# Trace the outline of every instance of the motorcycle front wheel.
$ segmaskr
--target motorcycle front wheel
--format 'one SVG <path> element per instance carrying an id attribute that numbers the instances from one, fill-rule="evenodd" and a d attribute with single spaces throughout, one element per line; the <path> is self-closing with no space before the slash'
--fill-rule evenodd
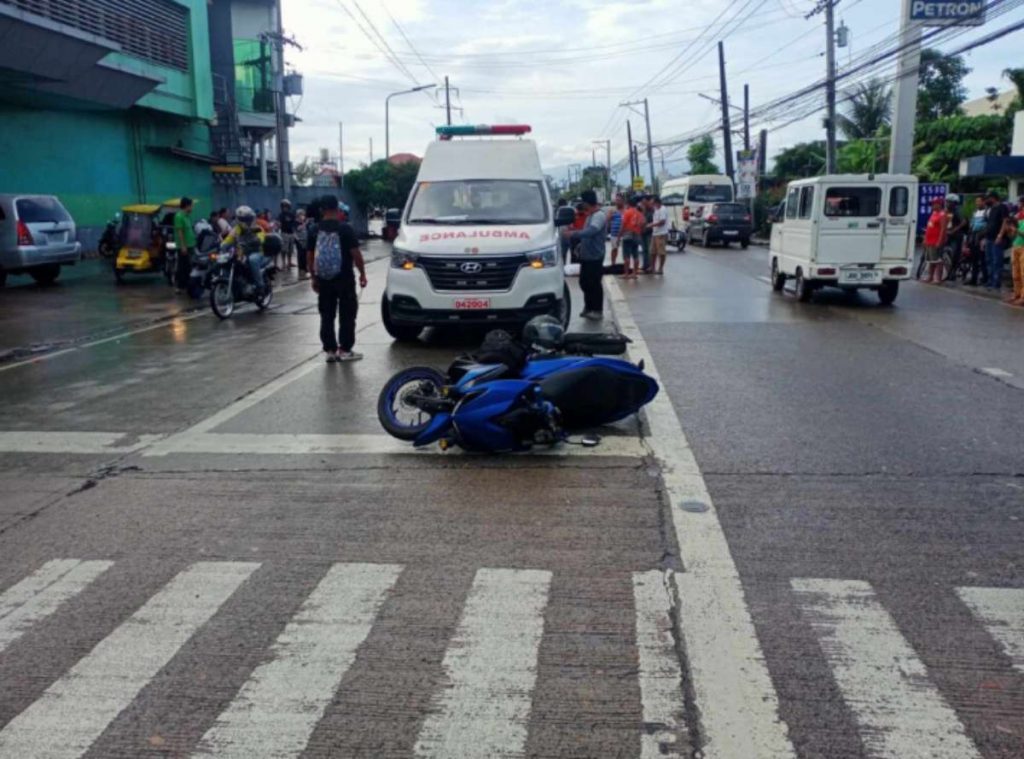
<path id="1" fill-rule="evenodd" d="M 212 311 L 222 320 L 230 317 L 233 313 L 235 307 L 234 296 L 228 282 L 223 280 L 214 283 L 210 293 L 210 303 Z"/>
<path id="2" fill-rule="evenodd" d="M 413 367 L 397 373 L 389 380 L 379 394 L 377 407 L 378 419 L 387 433 L 400 440 L 410 442 L 416 439 L 429 425 L 435 413 L 423 410 L 413 401 L 416 396 L 440 396 L 446 380 L 442 373 L 430 367 Z"/>

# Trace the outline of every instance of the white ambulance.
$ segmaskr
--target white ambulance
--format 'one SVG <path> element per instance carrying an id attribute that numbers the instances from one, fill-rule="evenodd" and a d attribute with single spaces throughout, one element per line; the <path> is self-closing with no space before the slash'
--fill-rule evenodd
<path id="1" fill-rule="evenodd" d="M 803 302 L 810 301 L 816 289 L 827 286 L 851 290 L 866 288 L 876 291 L 881 302 L 887 305 L 896 300 L 900 281 L 909 278 L 914 254 L 918 184 L 917 178 L 909 175 L 830 175 L 791 182 L 788 186 L 784 209 L 772 225 L 770 252 L 772 289 L 782 291 L 788 278 L 795 280 L 796 296 Z"/>
<path id="2" fill-rule="evenodd" d="M 565 282 L 558 235 L 549 194 L 535 143 L 522 137 L 531 130 L 526 125 L 437 127 L 439 141 L 429 144 L 402 216 L 400 231 L 394 243 L 381 315 L 387 332 L 397 340 L 415 340 L 424 327 L 444 325 L 502 325 L 516 329 L 536 315 L 552 314 L 568 325 L 571 308 L 569 291 Z"/>

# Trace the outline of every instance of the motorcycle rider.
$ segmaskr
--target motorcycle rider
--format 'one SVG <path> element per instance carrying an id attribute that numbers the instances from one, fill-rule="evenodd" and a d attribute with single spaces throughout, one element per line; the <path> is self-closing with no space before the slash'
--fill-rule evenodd
<path id="1" fill-rule="evenodd" d="M 265 234 L 258 224 L 256 214 L 251 207 L 242 205 L 235 212 L 235 225 L 222 242 L 220 246 L 222 250 L 235 245 L 236 253 L 240 260 L 247 258 L 251 280 L 259 293 L 265 289 L 263 273 L 264 258 L 262 252 Z"/>

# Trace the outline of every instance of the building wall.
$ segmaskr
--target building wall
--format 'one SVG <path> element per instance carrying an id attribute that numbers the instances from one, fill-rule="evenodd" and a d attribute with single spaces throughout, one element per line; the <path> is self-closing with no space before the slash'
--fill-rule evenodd
<path id="1" fill-rule="evenodd" d="M 244 39 L 258 39 L 261 33 L 274 30 L 276 26 L 276 6 L 274 0 L 232 0 L 231 5 L 232 31 L 235 38 Z"/>
<path id="2" fill-rule="evenodd" d="M 89 248 L 107 220 L 124 205 L 137 202 L 156 202 L 186 194 L 199 199 L 199 212 L 210 209 L 212 189 L 208 165 L 146 149 L 147 145 L 175 145 L 180 141 L 183 147 L 200 152 L 208 142 L 205 125 L 182 120 L 169 120 L 166 116 L 141 109 L 102 112 L 47 110 L 0 103 L 0 117 L 5 131 L 18 135 L 17 150 L 7 152 L 0 164 L 0 186 L 3 192 L 31 192 L 57 195 L 75 218 L 83 244 Z"/>

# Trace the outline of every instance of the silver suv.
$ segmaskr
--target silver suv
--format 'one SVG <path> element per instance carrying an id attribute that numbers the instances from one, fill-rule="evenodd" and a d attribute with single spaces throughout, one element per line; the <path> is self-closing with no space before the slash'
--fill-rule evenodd
<path id="1" fill-rule="evenodd" d="M 81 244 L 76 241 L 76 226 L 74 220 L 55 196 L 41 195 L 0 194 L 0 286 L 4 285 L 8 274 L 27 273 L 41 285 L 51 284 L 57 279 L 62 265 L 73 265 L 81 259 Z"/>

